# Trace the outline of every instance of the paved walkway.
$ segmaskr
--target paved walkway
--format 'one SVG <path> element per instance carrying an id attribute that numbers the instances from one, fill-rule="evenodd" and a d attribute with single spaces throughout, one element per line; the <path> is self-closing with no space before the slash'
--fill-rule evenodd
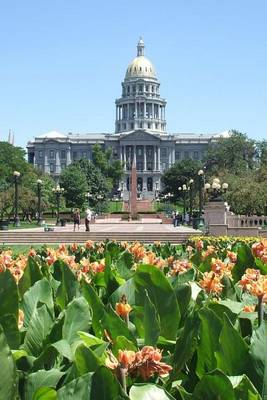
<path id="1" fill-rule="evenodd" d="M 146 232 L 153 232 L 166 233 L 171 232 L 190 233 L 190 232 L 194 233 L 198 232 L 190 227 L 184 226 L 174 227 L 170 224 L 150 223 L 143 223 L 138 221 L 137 223 L 121 222 L 123 223 L 114 222 L 98 223 L 90 225 L 90 232 L 99 232 L 103 233 L 108 232 L 116 232 L 120 233 L 124 232 L 126 233 L 135 232 L 139 233 Z M 37 228 L 32 228 L 15 230 L 9 229 L 9 232 L 43 232 L 45 228 L 41 227 L 35 227 Z M 54 227 L 54 232 L 73 232 L 73 225 L 68 223 L 65 227 L 61 227 L 57 226 Z M 82 225 L 80 227 L 80 232 L 84 232 L 86 227 Z"/>

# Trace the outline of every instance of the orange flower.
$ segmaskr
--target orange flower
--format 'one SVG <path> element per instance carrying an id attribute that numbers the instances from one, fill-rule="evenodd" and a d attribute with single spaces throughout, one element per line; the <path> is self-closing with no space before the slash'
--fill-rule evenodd
<path id="1" fill-rule="evenodd" d="M 227 256 L 232 263 L 236 263 L 237 259 L 237 257 L 236 253 L 229 251 L 227 251 Z"/>
<path id="2" fill-rule="evenodd" d="M 223 285 L 221 284 L 220 277 L 217 275 L 212 271 L 208 272 L 205 272 L 201 281 L 200 279 L 199 285 L 208 293 L 220 294 L 221 293 L 223 289 Z"/>
<path id="3" fill-rule="evenodd" d="M 119 350 L 119 354 L 118 359 L 122 367 L 123 368 L 127 368 L 134 362 L 136 353 L 134 351 L 126 350 L 123 351 Z"/>
<path id="4" fill-rule="evenodd" d="M 185 260 L 176 260 L 173 262 L 173 266 L 171 272 L 170 270 L 171 275 L 176 275 L 180 273 L 183 273 L 192 268 L 192 264 L 189 261 Z"/>
<path id="5" fill-rule="evenodd" d="M 254 256 L 258 258 L 262 258 L 261 257 L 264 253 L 265 247 L 263 242 L 257 242 L 252 245 L 252 249 L 251 249 Z"/>
<path id="6" fill-rule="evenodd" d="M 76 252 L 77 251 L 79 246 L 78 245 L 77 243 L 73 243 L 70 247 L 70 248 L 72 252 Z"/>
<path id="7" fill-rule="evenodd" d="M 244 306 L 242 311 L 250 313 L 248 312 L 254 312 L 255 310 L 255 305 L 246 305 Z"/>
<path id="8" fill-rule="evenodd" d="M 203 258 L 205 258 L 215 253 L 216 251 L 215 247 L 213 246 L 207 246 L 207 249 L 203 256 L 205 257 Z"/>
<path id="9" fill-rule="evenodd" d="M 247 268 L 244 274 L 239 282 L 241 286 L 245 289 L 247 289 L 247 286 L 253 281 L 257 281 L 259 277 L 261 271 L 250 268 Z"/>
<path id="10" fill-rule="evenodd" d="M 124 318 L 127 318 L 129 314 L 132 310 L 132 307 L 127 303 L 127 299 L 125 295 L 122 295 L 122 296 L 119 303 L 116 303 L 115 310 L 116 308 L 116 313 L 120 316 Z"/>
<path id="11" fill-rule="evenodd" d="M 85 244 L 86 249 L 92 249 L 94 246 L 94 241 L 90 240 L 88 240 Z"/>
<path id="12" fill-rule="evenodd" d="M 34 257 L 34 255 L 35 257 L 37 253 L 36 252 L 34 248 L 31 248 L 29 251 L 28 256 Z"/>
<path id="13" fill-rule="evenodd" d="M 196 247 L 197 251 L 201 251 L 204 247 L 203 241 L 202 240 L 198 240 L 196 244 Z"/>

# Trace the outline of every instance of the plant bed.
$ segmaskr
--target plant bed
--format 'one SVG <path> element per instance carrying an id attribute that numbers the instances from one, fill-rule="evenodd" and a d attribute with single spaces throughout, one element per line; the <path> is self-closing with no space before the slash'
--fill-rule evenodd
<path id="1" fill-rule="evenodd" d="M 72 399 L 141 400 L 205 399 L 237 400 L 266 399 L 266 343 L 267 329 L 265 319 L 267 288 L 267 246 L 262 242 L 256 242 L 254 238 L 238 239 L 198 237 L 190 240 L 187 245 L 174 246 L 157 242 L 146 246 L 140 243 L 116 242 L 86 242 L 82 247 L 75 244 L 67 246 L 31 248 L 27 254 L 14 253 L 9 249 L 0 249 L 0 361 L 0 399 L 10 400 L 51 399 L 65 400 L 71 395 Z"/>

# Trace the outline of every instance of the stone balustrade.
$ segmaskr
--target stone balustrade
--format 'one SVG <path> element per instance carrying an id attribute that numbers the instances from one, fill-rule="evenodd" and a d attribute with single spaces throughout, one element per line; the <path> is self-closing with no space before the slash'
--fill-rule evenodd
<path id="1" fill-rule="evenodd" d="M 226 218 L 226 223 L 227 223 L 229 227 L 267 227 L 267 216 L 260 216 L 252 215 L 254 216 L 236 215 L 232 215 L 228 212 Z"/>

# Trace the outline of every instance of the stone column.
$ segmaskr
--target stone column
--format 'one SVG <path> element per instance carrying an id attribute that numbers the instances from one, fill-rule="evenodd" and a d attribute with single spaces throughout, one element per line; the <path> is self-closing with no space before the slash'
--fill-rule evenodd
<path id="1" fill-rule="evenodd" d="M 49 169 L 48 161 L 47 150 L 45 150 L 44 161 L 44 171 L 45 173 L 49 173 L 50 172 Z"/>
<path id="2" fill-rule="evenodd" d="M 126 171 L 126 146 L 122 146 L 123 152 L 123 157 L 124 167 L 124 171 Z"/>
<path id="3" fill-rule="evenodd" d="M 158 146 L 158 171 L 161 171 L 161 166 L 160 151 L 160 146 Z"/>
<path id="4" fill-rule="evenodd" d="M 137 118 L 137 102 L 135 102 L 135 121 Z"/>
<path id="5" fill-rule="evenodd" d="M 71 164 L 71 154 L 70 149 L 67 149 L 66 156 L 66 164 L 67 166 Z"/>
<path id="6" fill-rule="evenodd" d="M 172 153 L 170 148 L 168 149 L 169 151 L 169 168 L 172 164 Z"/>
<path id="7" fill-rule="evenodd" d="M 152 118 L 154 119 L 155 118 L 154 109 L 154 104 L 152 101 Z"/>
<path id="8" fill-rule="evenodd" d="M 144 171 L 148 170 L 147 169 L 147 156 L 146 158 L 147 154 L 146 145 L 143 146 L 144 150 Z"/>
<path id="9" fill-rule="evenodd" d="M 55 172 L 56 174 L 60 174 L 61 170 L 60 159 L 59 154 L 59 150 L 56 150 L 55 165 Z"/>
<path id="10" fill-rule="evenodd" d="M 154 162 L 153 171 L 156 171 L 157 169 L 157 164 L 156 166 L 157 161 L 157 157 L 156 146 L 154 146 Z"/>
<path id="11" fill-rule="evenodd" d="M 133 160 L 136 167 L 136 145 L 134 145 L 133 148 Z"/>
<path id="12" fill-rule="evenodd" d="M 146 116 L 146 102 L 144 102 L 144 119 L 148 118 Z"/>

